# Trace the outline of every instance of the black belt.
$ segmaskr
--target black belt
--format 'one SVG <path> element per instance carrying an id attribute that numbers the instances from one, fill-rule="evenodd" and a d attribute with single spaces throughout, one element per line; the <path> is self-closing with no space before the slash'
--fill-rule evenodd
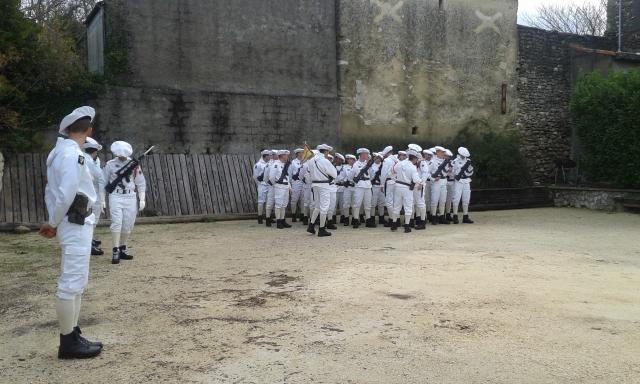
<path id="1" fill-rule="evenodd" d="M 377 182 L 372 182 L 372 185 L 378 186 L 382 185 L 378 182 L 376 183 Z"/>
<path id="2" fill-rule="evenodd" d="M 403 182 L 396 180 L 396 183 L 399 184 L 407 186 L 410 188 L 412 188 L 412 184 Z"/>
<path id="3" fill-rule="evenodd" d="M 283 182 L 285 181 L 281 182 L 276 182 L 277 184 L 284 185 L 289 185 L 288 182 Z"/>
<path id="4" fill-rule="evenodd" d="M 324 183 L 322 184 L 326 183 L 327 184 L 331 182 L 329 180 L 325 180 L 323 181 L 312 181 L 313 184 L 320 183 Z"/>

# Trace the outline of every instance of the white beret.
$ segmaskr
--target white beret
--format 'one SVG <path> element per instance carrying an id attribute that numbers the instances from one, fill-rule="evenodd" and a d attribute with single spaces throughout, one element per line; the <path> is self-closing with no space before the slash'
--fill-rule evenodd
<path id="1" fill-rule="evenodd" d="M 330 159 L 334 159 L 334 157 L 330 154 L 329 153 L 327 157 Z"/>
<path id="2" fill-rule="evenodd" d="M 362 153 L 365 153 L 370 154 L 370 151 L 366 148 L 359 148 L 356 152 L 358 155 Z"/>
<path id="3" fill-rule="evenodd" d="M 289 155 L 290 153 L 290 151 L 288 150 L 279 150 L 278 152 L 277 150 L 277 155 L 280 156 L 285 155 Z"/>
<path id="4" fill-rule="evenodd" d="M 131 156 L 133 152 L 133 148 L 132 147 L 129 143 L 122 141 L 117 141 L 113 143 L 112 142 L 111 148 L 110 146 L 111 151 L 115 156 L 122 157 L 127 157 Z"/>
<path id="5" fill-rule="evenodd" d="M 83 106 L 76 109 L 71 113 L 63 118 L 60 124 L 59 129 L 59 134 L 66 134 L 66 129 L 71 125 L 80 119 L 86 117 L 90 117 L 91 121 L 93 121 L 95 114 L 95 109 L 91 107 L 87 106 Z"/>
<path id="6" fill-rule="evenodd" d="M 458 152 L 461 156 L 466 157 L 470 157 L 470 153 L 468 149 L 464 147 L 459 147 L 458 150 Z"/>
<path id="7" fill-rule="evenodd" d="M 383 158 L 383 155 L 381 153 L 375 152 L 373 153 L 373 157 L 376 157 Z"/>
<path id="8" fill-rule="evenodd" d="M 414 149 L 410 148 L 406 151 L 408 156 L 411 156 L 420 157 L 420 156 L 419 152 Z"/>
<path id="9" fill-rule="evenodd" d="M 335 153 L 335 156 L 343 161 L 345 161 L 345 157 L 341 154 L 339 153 Z"/>
<path id="10" fill-rule="evenodd" d="M 102 149 L 102 146 L 94 139 L 90 137 L 89 136 L 86 140 L 85 144 L 83 145 L 83 149 L 93 148 L 99 151 Z"/>
<path id="11" fill-rule="evenodd" d="M 271 155 L 271 150 L 263 150 L 261 153 L 262 157 L 263 156 Z"/>
<path id="12" fill-rule="evenodd" d="M 410 144 L 409 143 L 408 148 L 413 150 L 418 153 L 422 152 L 422 147 L 416 144 Z"/>
<path id="13" fill-rule="evenodd" d="M 321 150 L 325 150 L 332 151 L 333 149 L 332 147 L 326 144 L 319 144 L 316 149 L 319 151 Z"/>
<path id="14" fill-rule="evenodd" d="M 407 153 L 406 151 L 405 151 L 398 151 L 398 155 L 405 155 L 406 157 Z"/>
<path id="15" fill-rule="evenodd" d="M 453 155 L 453 154 L 449 149 L 445 149 L 445 152 L 446 156 L 452 157 Z"/>
<path id="16" fill-rule="evenodd" d="M 355 156 L 351 154 L 348 154 L 344 157 L 347 159 L 351 159 L 355 160 L 356 158 Z"/>
<path id="17" fill-rule="evenodd" d="M 423 149 L 423 154 L 427 154 L 433 156 L 434 154 L 434 152 L 430 149 L 425 149 L 424 151 Z"/>
<path id="18" fill-rule="evenodd" d="M 300 148 L 296 148 L 294 151 L 294 154 L 296 154 L 304 152 L 304 149 Z"/>
<path id="19" fill-rule="evenodd" d="M 440 146 L 436 146 L 432 149 L 435 151 L 445 151 L 445 148 L 444 148 Z"/>
<path id="20" fill-rule="evenodd" d="M 392 146 L 388 146 L 386 147 L 385 147 L 381 153 L 384 157 L 385 156 L 390 153 L 393 149 L 393 147 Z"/>

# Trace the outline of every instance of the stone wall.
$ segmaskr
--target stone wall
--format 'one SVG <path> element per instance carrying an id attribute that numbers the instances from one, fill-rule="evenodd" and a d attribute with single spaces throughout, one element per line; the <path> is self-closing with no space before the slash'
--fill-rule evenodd
<path id="1" fill-rule="evenodd" d="M 571 154 L 571 139 L 572 135 L 570 122 L 569 105 L 572 78 L 571 45 L 575 44 L 590 48 L 611 49 L 611 41 L 605 38 L 573 35 L 547 31 L 518 25 L 519 38 L 518 99 L 518 111 L 516 125 L 522 136 L 522 150 L 527 160 L 533 179 L 540 182 L 549 181 L 553 176 L 554 160 L 569 158 Z"/>
<path id="2" fill-rule="evenodd" d="M 350 149 L 359 144 L 381 148 L 388 143 L 405 145 L 408 141 L 423 144 L 445 143 L 463 129 L 506 129 L 514 124 L 516 108 L 515 94 L 517 55 L 516 0 L 339 0 L 338 42 L 339 88 L 342 109 L 341 120 L 341 132 L 343 147 Z M 506 111 L 502 111 L 502 86 L 507 90 Z"/>
<path id="3" fill-rule="evenodd" d="M 632 52 L 640 52 L 640 0 L 623 0 L 623 51 Z M 617 48 L 617 43 L 619 11 L 618 6 L 620 0 L 608 0 L 607 15 L 607 30 L 606 35 L 616 42 L 616 50 Z"/>
<path id="4" fill-rule="evenodd" d="M 615 199 L 628 198 L 640 199 L 640 191 L 634 190 L 623 190 L 607 189 L 585 188 L 557 187 L 551 187 L 550 189 L 553 196 L 555 207 L 562 207 L 586 208 L 594 210 L 614 211 L 618 209 L 618 205 Z"/>

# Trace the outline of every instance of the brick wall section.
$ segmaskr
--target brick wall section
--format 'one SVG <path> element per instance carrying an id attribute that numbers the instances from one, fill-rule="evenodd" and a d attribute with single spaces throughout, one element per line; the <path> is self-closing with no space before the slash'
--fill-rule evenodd
<path id="1" fill-rule="evenodd" d="M 575 44 L 590 48 L 611 49 L 610 40 L 598 37 L 570 35 L 522 26 L 518 26 L 519 37 L 518 102 L 518 110 L 516 125 L 520 132 L 523 141 L 522 150 L 527 160 L 534 181 L 545 182 L 553 176 L 554 159 L 569 158 L 571 147 L 571 132 L 569 108 L 571 89 L 571 56 L 570 45 Z"/>

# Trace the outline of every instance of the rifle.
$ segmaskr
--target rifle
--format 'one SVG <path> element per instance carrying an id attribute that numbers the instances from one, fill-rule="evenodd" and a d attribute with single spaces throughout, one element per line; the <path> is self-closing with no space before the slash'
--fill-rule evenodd
<path id="1" fill-rule="evenodd" d="M 459 173 L 455 176 L 455 180 L 458 181 L 460 181 L 461 180 L 465 173 L 471 165 L 471 160 L 467 160 L 467 161 L 463 167 L 461 168 Z M 465 177 L 466 179 L 466 176 Z"/>
<path id="2" fill-rule="evenodd" d="M 369 170 L 373 164 L 374 162 L 373 156 L 367 163 L 360 171 L 358 175 L 354 178 L 354 183 L 356 183 L 356 185 Z"/>
<path id="3" fill-rule="evenodd" d="M 288 170 L 290 165 L 291 165 L 291 161 L 287 161 L 283 169 L 279 179 L 275 182 L 278 184 L 283 184 L 283 182 L 285 178 L 288 174 Z"/>
<path id="4" fill-rule="evenodd" d="M 443 177 L 442 174 L 442 172 L 447 165 L 451 162 L 451 159 L 447 159 L 443 161 L 443 162 L 436 171 L 436 172 L 432 174 L 432 178 L 439 178 Z"/>
<path id="5" fill-rule="evenodd" d="M 133 158 L 126 163 L 123 167 L 116 171 L 116 178 L 110 183 L 105 187 L 106 192 L 110 194 L 114 191 L 117 186 L 122 183 L 122 180 L 126 178 L 128 180 L 133 172 L 139 165 L 146 155 L 150 153 L 155 146 L 151 146 L 149 149 L 137 158 Z"/>
<path id="6" fill-rule="evenodd" d="M 380 179 L 381 175 L 382 167 L 383 164 L 381 162 L 380 166 L 376 172 L 373 179 L 372 180 L 372 184 L 375 185 L 379 185 L 380 183 Z"/>

